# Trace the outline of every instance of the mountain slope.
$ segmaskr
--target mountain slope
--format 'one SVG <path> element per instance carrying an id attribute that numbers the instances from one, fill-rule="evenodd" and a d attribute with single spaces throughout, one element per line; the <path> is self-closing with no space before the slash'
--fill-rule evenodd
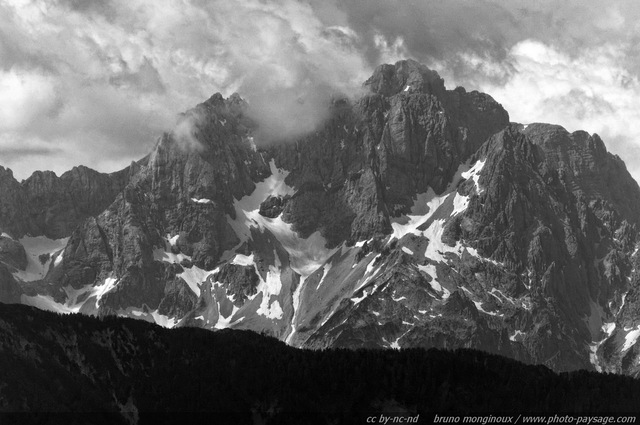
<path id="1" fill-rule="evenodd" d="M 312 133 L 298 139 L 270 145 L 254 139 L 255 125 L 246 114 L 246 103 L 236 95 L 225 100 L 218 94 L 184 114 L 175 131 L 162 136 L 152 153 L 128 173 L 124 186 L 103 209 L 78 222 L 73 231 L 50 220 L 30 231 L 62 241 L 3 236 L 2 296 L 6 302 L 19 302 L 57 311 L 135 317 L 170 327 L 235 328 L 265 332 L 298 347 L 400 348 L 411 347 L 475 348 L 562 370 L 586 368 L 639 375 L 637 339 L 640 334 L 636 273 L 640 189 L 619 158 L 609 154 L 598 136 L 546 124 L 510 124 L 507 112 L 487 94 L 447 89 L 438 74 L 410 60 L 379 67 L 364 86 L 369 92 L 354 102 L 336 96 L 329 107 L 329 118 Z M 10 179 L 4 179 L 3 193 L 17 206 L 29 201 Z M 3 230 L 27 229 L 13 208 L 2 211 Z M 28 205 L 57 205 L 55 196 L 38 195 Z M 35 176 L 26 187 L 44 187 Z M 40 228 L 48 223 L 58 231 L 48 234 Z M 33 214 L 33 222 L 42 223 L 41 215 Z"/>

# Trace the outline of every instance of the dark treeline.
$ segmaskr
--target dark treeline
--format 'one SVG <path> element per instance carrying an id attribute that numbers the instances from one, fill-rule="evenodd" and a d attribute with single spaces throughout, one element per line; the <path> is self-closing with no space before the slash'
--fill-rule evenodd
<path id="1" fill-rule="evenodd" d="M 557 374 L 543 366 L 526 365 L 509 359 L 472 350 L 352 350 L 336 349 L 316 351 L 294 349 L 275 339 L 250 332 L 225 330 L 217 332 L 187 328 L 169 330 L 141 321 L 111 317 L 101 319 L 78 315 L 63 316 L 17 305 L 0 305 L 0 411 L 107 412 L 81 421 L 99 423 L 125 423 L 126 419 L 157 423 L 173 421 L 176 417 L 169 412 L 205 412 L 208 418 L 224 418 L 232 413 L 234 423 L 348 423 L 347 418 L 362 418 L 379 413 L 402 412 L 426 416 L 431 412 L 459 414 L 491 412 L 604 413 L 640 411 L 640 381 L 627 377 L 583 371 Z M 24 421 L 19 414 L 13 419 Z M 164 415 L 146 412 L 168 412 Z"/>

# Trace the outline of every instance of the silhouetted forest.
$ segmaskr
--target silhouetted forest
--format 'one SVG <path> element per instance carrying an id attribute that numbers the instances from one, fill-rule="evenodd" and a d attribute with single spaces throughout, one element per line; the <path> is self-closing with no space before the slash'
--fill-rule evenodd
<path id="1" fill-rule="evenodd" d="M 364 423 L 366 417 L 384 412 L 402 412 L 426 416 L 431 412 L 459 414 L 471 413 L 526 412 L 573 413 L 640 412 L 640 381 L 628 377 L 582 371 L 557 374 L 543 366 L 526 365 L 509 359 L 472 350 L 357 350 L 335 349 L 320 351 L 294 349 L 275 339 L 247 331 L 224 330 L 215 332 L 192 328 L 168 330 L 146 322 L 113 317 L 97 318 L 79 315 L 59 315 L 17 305 L 0 305 L 0 412 L 60 412 L 39 416 L 20 414 L 0 416 L 5 421 L 40 420 L 44 423 L 57 423 L 64 418 L 64 423 L 180 423 L 181 412 L 190 412 L 187 417 L 205 418 L 204 423 L 223 423 L 227 419 L 233 423 Z M 74 416 L 63 412 L 104 412 Z"/>

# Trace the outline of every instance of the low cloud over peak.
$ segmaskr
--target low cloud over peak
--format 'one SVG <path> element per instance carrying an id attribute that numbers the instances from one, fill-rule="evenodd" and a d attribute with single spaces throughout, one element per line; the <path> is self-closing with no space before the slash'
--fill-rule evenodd
<path id="1" fill-rule="evenodd" d="M 504 0 L 398 0 L 214 1 L 196 0 L 152 2 L 145 0 L 64 0 L 0 1 L 0 163 L 14 169 L 16 176 L 24 178 L 36 168 L 51 168 L 60 173 L 80 163 L 108 172 L 148 153 L 159 134 L 175 127 L 177 116 L 217 92 L 227 96 L 236 91 L 246 99 L 265 139 L 291 138 L 313 128 L 322 118 L 332 94 L 354 96 L 377 65 L 411 57 L 440 72 L 449 87 L 459 85 L 488 92 L 506 107 L 515 121 L 552 121 L 571 129 L 583 128 L 601 134 L 612 150 L 629 162 L 631 171 L 640 177 L 640 163 L 633 163 L 640 134 L 634 103 L 640 93 L 638 69 L 640 31 L 636 26 L 640 11 L 632 0 L 624 0 L 605 6 L 592 0 L 544 1 Z"/>

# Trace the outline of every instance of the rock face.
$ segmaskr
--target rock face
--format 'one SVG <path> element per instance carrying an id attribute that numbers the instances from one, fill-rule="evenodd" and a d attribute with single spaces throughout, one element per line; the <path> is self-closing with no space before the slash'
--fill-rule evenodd
<path id="1" fill-rule="evenodd" d="M 0 167 L 0 195 L 3 200 L 0 212 L 0 228 L 17 238 L 27 235 L 43 235 L 53 239 L 68 237 L 74 229 L 88 217 L 97 215 L 110 205 L 127 184 L 131 176 L 136 173 L 145 162 L 146 158 L 118 172 L 110 174 L 100 173 L 83 166 L 77 167 L 59 177 L 55 173 L 48 171 L 35 173 L 27 179 L 19 183 L 14 179 L 11 171 Z"/>
<path id="2" fill-rule="evenodd" d="M 323 128 L 295 144 L 279 146 L 272 153 L 278 166 L 291 171 L 286 183 L 298 189 L 285 209 L 284 217 L 304 237 L 318 229 L 333 247 L 345 240 L 356 241 L 390 233 L 390 218 L 409 211 L 416 193 L 425 193 L 430 186 L 439 193 L 446 187 L 461 163 L 465 162 L 489 136 L 507 125 L 509 121 L 507 112 L 489 96 L 475 92 L 467 93 L 461 88 L 451 91 L 445 90 L 444 81 L 434 72 L 412 61 L 404 61 L 394 65 L 382 65 L 364 85 L 372 91 L 353 106 L 342 100 L 334 103 L 332 117 Z"/>
<path id="3" fill-rule="evenodd" d="M 117 174 L 105 175 L 80 167 L 60 177 L 42 172 L 19 184 L 7 169 L 0 170 L 0 227 L 6 234 L 0 241 L 0 297 L 53 310 L 129 316 L 170 327 L 237 328 L 267 333 L 299 347 L 418 347 L 475 348 L 562 370 L 586 368 L 640 376 L 638 339 L 640 332 L 639 258 L 640 189 L 619 158 L 608 153 L 600 137 L 548 124 L 510 124 L 507 112 L 487 94 L 447 89 L 438 74 L 410 60 L 379 67 L 365 85 L 369 92 L 357 100 L 333 99 L 328 119 L 312 133 L 291 142 L 265 146 L 253 138 L 255 124 L 245 116 L 246 105 L 236 94 L 226 100 L 218 94 L 184 114 L 174 132 L 163 135 L 148 157 Z"/>

